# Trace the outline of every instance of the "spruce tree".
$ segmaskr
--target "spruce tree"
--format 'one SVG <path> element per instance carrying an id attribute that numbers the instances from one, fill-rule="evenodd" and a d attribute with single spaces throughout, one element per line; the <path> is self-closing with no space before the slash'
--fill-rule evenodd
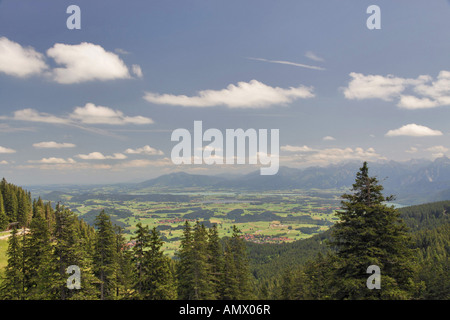
<path id="1" fill-rule="evenodd" d="M 195 299 L 194 292 L 194 278 L 195 280 L 193 269 L 194 260 L 193 257 L 193 242 L 192 229 L 190 224 L 186 219 L 180 246 L 178 251 L 176 254 L 177 260 L 178 258 L 176 272 L 178 284 L 178 298 L 182 300 L 190 300 Z"/>
<path id="2" fill-rule="evenodd" d="M 217 224 L 213 224 L 208 233 L 208 242 L 207 249 L 209 269 L 210 274 L 209 275 L 212 292 L 212 299 L 219 299 L 221 296 L 221 290 L 220 286 L 221 282 L 221 278 L 223 274 L 224 263 L 222 245 L 219 236 L 217 228 Z"/>
<path id="3" fill-rule="evenodd" d="M 193 298 L 196 300 L 209 300 L 214 298 L 214 288 L 212 287 L 211 274 L 208 253 L 208 237 L 206 229 L 204 225 L 197 221 L 193 233 L 193 242 L 192 246 L 193 262 L 192 268 L 193 276 Z"/>
<path id="4" fill-rule="evenodd" d="M 134 283 L 134 288 L 136 292 L 136 299 L 142 299 L 143 295 L 144 281 L 146 270 L 145 260 L 146 250 L 148 250 L 150 239 L 149 229 L 148 226 L 143 226 L 140 222 L 136 225 L 136 229 L 135 236 L 131 239 L 134 241 L 134 245 L 132 249 L 133 253 L 133 262 L 135 266 L 136 270 L 136 275 Z"/>
<path id="5" fill-rule="evenodd" d="M 123 228 L 115 225 L 116 241 L 117 265 L 118 269 L 116 273 L 116 299 L 131 299 L 133 292 L 134 271 L 132 257 L 132 251 L 126 249 L 126 241 L 123 232 Z"/>
<path id="6" fill-rule="evenodd" d="M 339 260 L 335 276 L 336 284 L 334 297 L 338 299 L 405 299 L 411 297 L 413 272 L 411 256 L 411 251 L 408 247 L 409 243 L 406 227 L 400 217 L 400 213 L 395 208 L 384 203 L 394 198 L 392 196 L 386 197 L 382 194 L 383 186 L 379 184 L 377 178 L 369 176 L 367 163 L 365 161 L 356 176 L 356 180 L 350 194 L 343 194 L 342 209 L 337 214 L 340 220 L 333 228 L 332 234 L 333 238 L 332 245 L 337 250 L 336 254 Z M 381 290 L 369 290 L 365 284 L 370 274 L 367 274 L 367 268 L 371 265 L 375 265 L 381 268 Z"/>
<path id="7" fill-rule="evenodd" d="M 149 249 L 146 253 L 144 262 L 146 273 L 144 277 L 145 279 L 144 299 L 151 300 L 172 300 L 176 299 L 177 295 L 175 281 L 174 277 L 170 268 L 170 261 L 168 257 L 166 257 L 161 249 L 163 243 L 156 228 L 153 228 L 150 234 Z"/>
<path id="8" fill-rule="evenodd" d="M 40 291 L 43 287 L 47 286 L 51 283 L 47 281 L 50 276 L 48 266 L 51 260 L 52 248 L 50 234 L 44 217 L 37 217 L 32 220 L 29 233 L 24 236 L 23 248 L 24 260 L 23 268 L 24 278 L 24 286 L 26 290 L 28 298 L 35 299 L 47 297 L 46 293 Z"/>
<path id="9" fill-rule="evenodd" d="M 249 269 L 249 261 L 247 255 L 247 249 L 244 240 L 240 237 L 241 231 L 233 224 L 233 233 L 231 238 L 227 239 L 225 249 L 225 261 L 224 274 L 222 286 L 223 295 L 224 299 L 236 299 L 240 300 L 253 298 L 251 287 L 251 275 Z"/>
<path id="10" fill-rule="evenodd" d="M 18 234 L 17 225 L 14 225 L 12 229 L 11 234 L 8 240 L 7 259 L 7 265 L 5 269 L 4 277 L 0 291 L 0 299 L 7 300 L 21 300 L 25 298 L 24 288 L 23 273 L 22 266 L 23 268 L 23 255 L 22 246 Z"/>
<path id="11" fill-rule="evenodd" d="M 94 272 L 99 281 L 100 300 L 112 300 L 115 296 L 116 278 L 115 273 L 117 270 L 117 255 L 115 233 L 109 216 L 102 210 L 95 220 L 96 234 L 96 238 L 94 260 Z"/>
<path id="12" fill-rule="evenodd" d="M 0 194 L 0 231 L 4 230 L 7 228 L 8 224 L 8 219 L 6 215 L 5 208 L 4 210 L 3 197 L 1 191 Z"/>

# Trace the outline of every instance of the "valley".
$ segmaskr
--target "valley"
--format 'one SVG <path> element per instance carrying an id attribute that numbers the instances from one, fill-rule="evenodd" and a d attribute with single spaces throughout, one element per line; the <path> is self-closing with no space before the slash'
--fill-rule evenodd
<path id="1" fill-rule="evenodd" d="M 273 192 L 247 192 L 209 191 L 205 188 L 193 188 L 189 191 L 171 190 L 161 194 L 156 187 L 151 193 L 140 194 L 126 193 L 102 193 L 98 191 L 93 193 L 61 192 L 50 192 L 41 196 L 44 201 L 50 201 L 54 204 L 59 203 L 72 210 L 92 226 L 95 218 L 102 209 L 111 217 L 112 222 L 122 228 L 126 238 L 130 241 L 138 222 L 151 228 L 156 227 L 165 243 L 164 251 L 169 255 L 173 255 L 179 244 L 180 237 L 186 220 L 192 222 L 199 221 L 208 227 L 213 224 L 217 224 L 220 237 L 231 235 L 234 224 L 242 231 L 244 238 L 248 241 L 256 243 L 283 243 L 307 238 L 327 230 L 336 221 L 335 212 L 340 206 L 340 195 L 346 190 L 342 189 L 316 190 L 296 190 Z"/>

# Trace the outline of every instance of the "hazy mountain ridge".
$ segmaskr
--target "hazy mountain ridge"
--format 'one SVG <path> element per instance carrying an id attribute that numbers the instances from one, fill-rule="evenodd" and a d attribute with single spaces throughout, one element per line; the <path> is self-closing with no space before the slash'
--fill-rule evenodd
<path id="1" fill-rule="evenodd" d="M 354 162 L 324 167 L 312 167 L 301 169 L 286 167 L 280 167 L 278 174 L 271 176 L 261 176 L 259 170 L 239 177 L 227 178 L 220 176 L 199 175 L 182 172 L 172 173 L 139 183 L 132 187 L 135 191 L 150 187 L 178 188 L 189 187 L 196 187 L 218 189 L 249 190 L 256 191 L 299 189 L 322 189 L 350 187 L 354 181 L 356 172 L 362 164 Z M 450 159 L 443 157 L 433 161 L 415 160 L 404 162 L 389 161 L 377 163 L 369 163 L 369 168 L 371 175 L 376 176 L 384 186 L 386 194 L 397 194 L 397 199 L 411 204 L 429 201 L 447 200 L 450 193 Z"/>

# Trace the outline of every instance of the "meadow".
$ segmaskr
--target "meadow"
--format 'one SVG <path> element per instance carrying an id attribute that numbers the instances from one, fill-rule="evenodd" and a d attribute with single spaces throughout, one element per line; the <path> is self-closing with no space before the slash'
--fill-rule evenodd
<path id="1" fill-rule="evenodd" d="M 332 189 L 333 190 L 292 190 L 288 192 L 242 193 L 199 190 L 188 192 L 180 192 L 133 194 L 109 194 L 101 193 L 79 194 L 60 194 L 58 201 L 75 212 L 90 224 L 94 224 L 95 218 L 102 209 L 111 216 L 112 222 L 123 228 L 127 240 L 131 240 L 137 223 L 141 223 L 151 228 L 156 227 L 165 243 L 164 250 L 169 255 L 173 255 L 179 244 L 185 221 L 188 220 L 192 224 L 198 221 L 209 227 L 213 224 L 217 224 L 220 237 L 231 235 L 233 225 L 237 226 L 242 232 L 245 240 L 257 243 L 280 243 L 309 238 L 315 234 L 325 231 L 336 221 L 335 212 L 340 204 L 340 196 L 344 191 Z M 44 194 L 43 200 L 53 200 L 47 199 Z"/>

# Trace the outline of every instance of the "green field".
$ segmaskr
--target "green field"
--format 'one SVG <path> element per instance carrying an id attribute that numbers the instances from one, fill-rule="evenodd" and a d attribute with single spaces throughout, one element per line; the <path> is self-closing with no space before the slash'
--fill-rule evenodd
<path id="1" fill-rule="evenodd" d="M 151 228 L 156 227 L 165 242 L 164 248 L 167 254 L 172 255 L 178 247 L 184 224 L 186 219 L 192 223 L 199 221 L 208 227 L 214 223 L 218 225 L 218 230 L 221 237 L 231 235 L 234 224 L 242 231 L 246 240 L 258 243 L 276 243 L 289 242 L 310 237 L 329 228 L 337 219 L 334 214 L 340 204 L 340 196 L 344 190 L 292 190 L 288 192 L 244 193 L 202 190 L 158 193 L 154 189 L 152 193 L 128 194 L 109 194 L 103 191 L 89 194 L 69 193 L 59 194 L 57 199 L 48 199 L 43 195 L 44 200 L 58 201 L 75 212 L 89 223 L 93 224 L 98 213 L 103 210 L 110 215 L 114 223 L 124 228 L 127 239 L 131 239 L 138 221 Z"/>
<path id="2" fill-rule="evenodd" d="M 0 279 L 2 275 L 5 267 L 6 267 L 7 263 L 7 259 L 6 254 L 8 243 L 6 239 L 4 240 L 0 240 Z M 0 233 L 0 236 L 4 234 L 2 233 Z"/>

